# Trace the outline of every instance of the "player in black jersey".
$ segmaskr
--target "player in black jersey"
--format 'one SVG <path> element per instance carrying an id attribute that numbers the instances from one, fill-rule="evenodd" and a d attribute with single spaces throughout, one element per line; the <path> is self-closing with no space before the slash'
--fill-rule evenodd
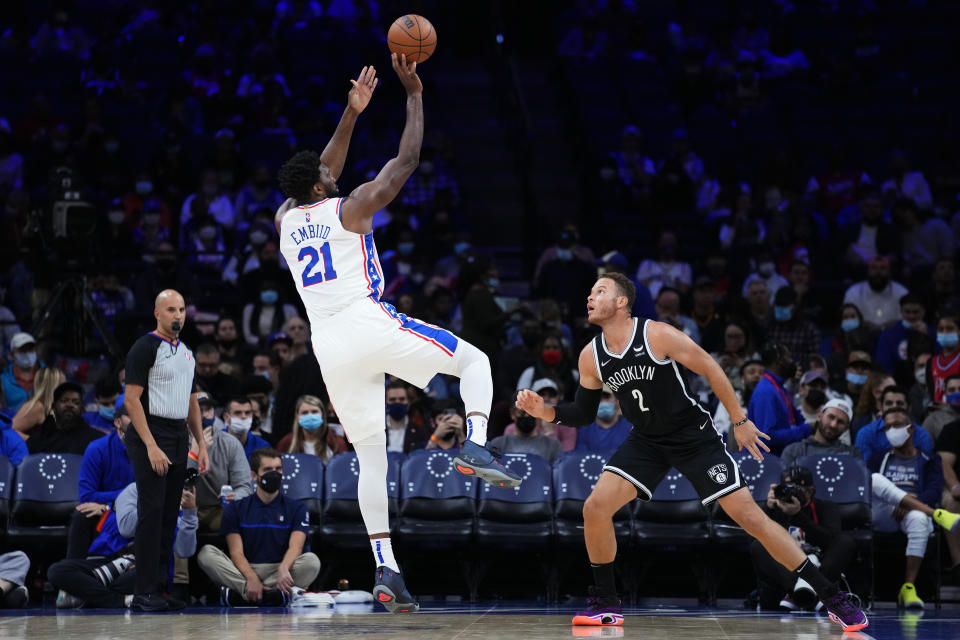
<path id="1" fill-rule="evenodd" d="M 574 625 L 619 625 L 623 619 L 615 585 L 613 564 L 617 548 L 612 516 L 623 506 L 634 499 L 651 500 L 652 493 L 672 465 L 691 481 L 705 505 L 717 499 L 726 513 L 761 544 L 779 562 L 812 585 L 833 619 L 849 632 L 867 627 L 867 618 L 853 598 L 823 577 L 785 529 L 768 518 L 754 501 L 707 412 L 689 395 L 678 364 L 706 378 L 731 417 L 733 435 L 741 451 L 745 446 L 754 458 L 762 460 L 761 449 L 770 452 L 762 439 L 770 439 L 746 418 L 732 387 L 720 366 L 685 334 L 665 323 L 630 316 L 636 288 L 623 274 L 605 274 L 595 283 L 587 300 L 588 321 L 601 327 L 602 333 L 585 346 L 579 356 L 580 383 L 574 403 L 556 407 L 545 406 L 541 397 L 529 390 L 519 391 L 516 407 L 543 420 L 578 427 L 593 422 L 604 382 L 617 396 L 623 415 L 635 425 L 626 441 L 610 459 L 583 508 L 585 542 L 597 585 L 591 586 L 587 609 L 574 617 Z"/>

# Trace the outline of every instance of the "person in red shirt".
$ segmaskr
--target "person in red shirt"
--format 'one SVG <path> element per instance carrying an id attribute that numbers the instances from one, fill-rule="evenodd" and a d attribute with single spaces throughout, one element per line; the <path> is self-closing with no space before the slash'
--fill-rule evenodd
<path id="1" fill-rule="evenodd" d="M 945 392 L 946 380 L 952 375 L 960 373 L 960 324 L 957 311 L 952 310 L 948 312 L 941 312 L 937 325 L 937 341 L 943 352 L 929 360 L 930 371 L 927 376 L 928 384 L 932 392 L 933 403 L 941 404 L 945 402 Z"/>

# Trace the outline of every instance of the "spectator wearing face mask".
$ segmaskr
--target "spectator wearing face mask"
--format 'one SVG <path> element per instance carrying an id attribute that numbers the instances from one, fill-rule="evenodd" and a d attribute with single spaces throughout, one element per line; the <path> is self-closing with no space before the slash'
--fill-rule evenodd
<path id="1" fill-rule="evenodd" d="M 206 424 L 203 427 L 203 438 L 209 455 L 210 465 L 205 474 L 200 475 L 196 484 L 198 515 L 201 531 L 219 531 L 224 504 L 229 504 L 250 494 L 253 490 L 250 484 L 250 467 L 242 445 L 238 439 L 223 431 Z M 188 468 L 198 468 L 197 452 L 200 445 L 191 437 L 191 446 L 188 459 Z M 225 485 L 230 485 L 233 491 L 221 499 L 221 488 Z"/>
<path id="2" fill-rule="evenodd" d="M 947 424 L 960 420 L 960 374 L 952 374 L 946 379 L 944 395 L 945 403 L 931 412 L 922 423 L 923 428 L 929 432 L 935 441 Z"/>
<path id="3" fill-rule="evenodd" d="M 232 229 L 236 223 L 235 210 L 228 194 L 222 190 L 217 172 L 211 169 L 203 171 L 199 190 L 188 196 L 184 201 L 181 209 L 180 220 L 181 229 L 186 227 L 198 210 L 208 212 L 223 228 Z"/>
<path id="4" fill-rule="evenodd" d="M 346 440 L 332 429 L 324 403 L 319 397 L 312 395 L 302 395 L 297 400 L 294 409 L 294 423 L 290 432 L 279 441 L 277 448 L 284 453 L 302 453 L 317 456 L 325 463 L 333 456 L 348 451 Z"/>
<path id="5" fill-rule="evenodd" d="M 888 439 L 884 430 L 884 415 L 889 411 L 894 409 L 906 411 L 907 401 L 907 393 L 905 389 L 896 385 L 886 387 L 882 390 L 876 419 L 860 428 L 855 435 L 855 444 L 862 454 L 865 461 L 869 462 L 875 453 L 886 451 L 890 448 L 891 443 Z M 915 446 L 924 452 L 932 453 L 934 449 L 934 441 L 928 432 L 921 426 L 915 424 L 912 439 Z"/>
<path id="6" fill-rule="evenodd" d="M 127 454 L 124 439 L 131 422 L 123 403 L 123 398 L 115 399 L 113 424 L 114 429 L 108 436 L 95 440 L 88 445 L 83 455 L 79 477 L 79 504 L 71 518 L 68 533 L 67 558 L 85 558 L 103 514 L 115 507 L 114 503 L 121 491 L 134 481 L 133 470 Z"/>
<path id="7" fill-rule="evenodd" d="M 78 383 L 66 382 L 56 388 L 53 395 L 53 412 L 27 441 L 27 448 L 30 453 L 68 453 L 82 455 L 90 443 L 104 436 L 103 432 L 92 428 L 82 419 L 82 388 Z"/>
<path id="8" fill-rule="evenodd" d="M 109 374 L 95 383 L 95 398 L 97 405 L 97 411 L 84 413 L 83 418 L 90 426 L 106 433 L 112 433 L 115 428 L 114 421 L 117 399 L 123 391 L 115 375 Z"/>
<path id="9" fill-rule="evenodd" d="M 504 453 L 525 453 L 537 455 L 547 460 L 551 463 L 563 453 L 563 447 L 558 439 L 539 433 L 543 421 L 517 409 L 515 405 L 516 394 L 510 406 L 510 412 L 514 420 L 513 426 L 515 430 L 510 434 L 505 433 L 493 439 L 490 443 L 492 447 Z"/>
<path id="10" fill-rule="evenodd" d="M 960 341 L 957 336 L 960 332 L 959 314 L 952 310 L 942 312 L 937 324 L 937 342 L 943 351 L 931 359 L 928 366 L 929 372 L 927 379 L 931 392 L 933 402 L 937 404 L 945 404 L 946 386 L 946 379 L 952 375 L 960 373 Z"/>
<path id="11" fill-rule="evenodd" d="M 533 283 L 535 287 L 542 277 L 542 272 L 546 264 L 555 260 L 565 261 L 575 260 L 592 264 L 595 260 L 592 250 L 588 247 L 581 244 L 578 228 L 573 223 L 567 223 L 563 227 L 554 245 L 545 249 L 539 258 L 534 272 Z"/>
<path id="12" fill-rule="evenodd" d="M 38 359 L 37 346 L 34 337 L 24 331 L 13 336 L 10 343 L 10 349 L 12 361 L 0 376 L 0 383 L 2 383 L 6 409 L 12 414 L 16 413 L 32 394 L 35 377 L 43 365 Z"/>
<path id="13" fill-rule="evenodd" d="M 882 256 L 871 259 L 868 264 L 867 279 L 854 284 L 845 291 L 843 302 L 856 305 L 862 315 L 865 326 L 877 330 L 885 330 L 901 319 L 899 300 L 909 292 L 903 285 L 892 280 L 890 259 Z"/>
<path id="14" fill-rule="evenodd" d="M 21 438 L 26 439 L 38 429 L 50 415 L 53 409 L 53 398 L 54 392 L 62 383 L 66 382 L 66 377 L 62 370 L 55 367 L 46 367 L 39 370 L 34 380 L 33 395 L 20 408 L 12 418 L 12 427 Z"/>
<path id="15" fill-rule="evenodd" d="M 813 421 L 813 434 L 802 441 L 794 442 L 785 447 L 781 456 L 781 462 L 785 468 L 793 465 L 798 458 L 807 455 L 838 454 L 856 456 L 860 456 L 859 449 L 843 442 L 841 436 L 849 429 L 852 417 L 852 407 L 842 400 L 830 400 L 824 404 Z"/>
<path id="16" fill-rule="evenodd" d="M 618 401 L 608 386 L 604 385 L 597 411 L 597 419 L 591 424 L 577 430 L 577 439 L 576 450 L 583 452 L 608 452 L 616 450 L 626 439 L 633 426 L 621 415 Z"/>
<path id="17" fill-rule="evenodd" d="M 221 355 L 216 345 L 208 342 L 198 345 L 195 351 L 196 366 L 195 377 L 197 386 L 208 394 L 215 404 L 223 406 L 230 398 L 239 395 L 239 380 L 220 371 Z"/>
<path id="18" fill-rule="evenodd" d="M 909 386 L 908 403 L 909 410 L 914 422 L 921 423 L 928 415 L 931 405 L 931 397 L 927 383 L 927 373 L 928 364 L 933 356 L 930 345 L 923 345 L 911 344 L 909 348 L 910 360 L 913 365 L 913 378 Z"/>
<path id="19" fill-rule="evenodd" d="M 766 284 L 770 302 L 775 303 L 774 297 L 779 290 L 784 287 L 789 287 L 789 281 L 776 271 L 776 264 L 773 258 L 767 251 L 758 255 L 755 260 L 756 264 L 756 270 L 752 273 L 748 275 L 744 282 L 741 293 L 744 298 L 748 298 L 748 292 L 751 284 L 755 281 L 761 281 Z"/>
<path id="20" fill-rule="evenodd" d="M 235 285 L 239 283 L 240 279 L 260 267 L 260 251 L 271 237 L 274 230 L 270 221 L 276 208 L 276 206 L 264 215 L 258 214 L 246 231 L 245 244 L 241 238 L 237 245 L 238 250 L 242 246 L 242 250 L 236 252 L 227 262 L 223 271 L 223 280 Z"/>
<path id="21" fill-rule="evenodd" d="M 642 284 L 648 288 L 652 296 L 656 299 L 662 287 L 671 287 L 682 293 L 686 292 L 692 284 L 692 269 L 689 263 L 677 259 L 678 242 L 676 234 L 671 231 L 664 231 L 659 237 L 657 247 L 657 259 L 645 259 L 639 266 L 635 278 Z"/>
<path id="22" fill-rule="evenodd" d="M 789 285 L 779 289 L 774 296 L 774 322 L 769 328 L 767 334 L 768 339 L 782 344 L 788 348 L 798 362 L 804 362 L 819 352 L 821 340 L 821 333 L 817 326 L 802 316 L 798 309 L 796 302 L 796 293 Z"/>
<path id="23" fill-rule="evenodd" d="M 575 448 L 577 440 L 577 429 L 573 427 L 537 420 L 534 435 L 540 435 L 552 438 L 560 442 L 562 451 L 570 451 Z M 548 378 L 541 378 L 533 382 L 530 388 L 543 398 L 545 404 L 552 406 L 557 406 L 564 400 L 564 394 L 558 387 L 558 382 Z M 520 429 L 520 424 L 507 425 L 504 431 L 504 435 L 516 435 Z"/>
<path id="24" fill-rule="evenodd" d="M 243 445 L 245 454 L 248 459 L 254 450 L 270 446 L 268 442 L 251 431 L 253 420 L 252 406 L 249 398 L 242 396 L 237 396 L 227 401 L 224 421 L 226 425 L 226 431 L 237 439 Z"/>
<path id="25" fill-rule="evenodd" d="M 823 407 L 828 399 L 826 392 L 827 388 L 827 377 L 819 370 L 809 370 L 804 373 L 800 380 L 795 401 L 806 423 L 813 425 L 817 420 Z"/>
<path id="26" fill-rule="evenodd" d="M 751 359 L 743 362 L 739 369 L 737 376 L 738 383 L 734 388 L 740 405 L 746 414 L 754 391 L 765 373 L 765 367 L 759 359 Z M 718 403 L 713 419 L 714 428 L 722 437 L 727 437 L 732 424 L 729 413 L 722 403 Z M 736 444 L 733 438 L 728 438 L 728 446 L 732 447 Z"/>
<path id="27" fill-rule="evenodd" d="M 579 380 L 579 372 L 574 364 L 571 364 L 566 356 L 561 339 L 556 334 L 549 334 L 544 337 L 539 350 L 539 356 L 534 365 L 524 370 L 516 384 L 516 390 L 523 388 L 532 388 L 537 381 L 546 379 L 551 380 L 558 390 L 566 396 L 571 397 L 575 393 Z"/>
<path id="28" fill-rule="evenodd" d="M 900 310 L 901 320 L 881 333 L 878 338 L 875 354 L 876 361 L 886 372 L 899 378 L 905 364 L 908 365 L 908 339 L 915 333 L 928 336 L 931 341 L 936 340 L 936 330 L 924 321 L 925 309 L 922 296 L 909 292 L 900 299 Z"/>
<path id="29" fill-rule="evenodd" d="M 395 381 L 388 384 L 385 391 L 387 450 L 406 453 L 419 448 L 423 448 L 429 439 L 430 433 L 428 429 L 412 421 L 410 415 L 410 403 L 407 391 L 407 384 L 400 381 Z"/>
<path id="30" fill-rule="evenodd" d="M 296 308 L 280 299 L 281 291 L 276 281 L 266 279 L 261 282 L 257 301 L 246 304 L 243 309 L 242 320 L 244 338 L 247 344 L 253 347 L 257 347 L 271 335 L 281 330 L 283 323 L 293 317 L 297 316 Z"/>
<path id="31" fill-rule="evenodd" d="M 417 251 L 416 242 L 413 230 L 409 228 L 404 228 L 399 230 L 395 247 L 380 254 L 380 262 L 383 269 L 383 276 L 386 287 L 380 297 L 390 300 L 395 300 L 401 293 L 418 292 L 422 289 L 427 276 L 427 269 L 421 253 Z"/>

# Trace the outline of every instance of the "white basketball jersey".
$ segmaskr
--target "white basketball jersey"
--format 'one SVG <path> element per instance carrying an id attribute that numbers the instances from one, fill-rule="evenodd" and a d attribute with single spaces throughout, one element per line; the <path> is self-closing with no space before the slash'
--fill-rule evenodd
<path id="1" fill-rule="evenodd" d="M 371 297 L 378 302 L 383 288 L 383 276 L 372 232 L 364 235 L 347 230 L 341 225 L 340 210 L 344 198 L 323 199 L 315 204 L 290 209 L 283 217 L 280 232 L 280 251 L 289 266 L 295 285 L 311 320 L 325 318 L 342 310 L 360 298 Z"/>

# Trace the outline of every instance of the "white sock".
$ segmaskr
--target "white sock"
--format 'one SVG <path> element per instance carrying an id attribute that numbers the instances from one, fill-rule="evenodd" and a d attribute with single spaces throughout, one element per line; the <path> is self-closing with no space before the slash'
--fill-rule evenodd
<path id="1" fill-rule="evenodd" d="M 485 446 L 487 438 L 487 418 L 481 415 L 473 415 L 466 418 L 467 438 L 480 446 Z"/>
<path id="2" fill-rule="evenodd" d="M 400 571 L 393 553 L 391 538 L 379 538 L 370 540 L 371 545 L 375 560 L 376 566 L 386 566 L 399 573 Z"/>
<path id="3" fill-rule="evenodd" d="M 134 596 L 132 595 L 125 595 L 124 598 L 124 607 L 128 608 L 131 606 Z"/>

